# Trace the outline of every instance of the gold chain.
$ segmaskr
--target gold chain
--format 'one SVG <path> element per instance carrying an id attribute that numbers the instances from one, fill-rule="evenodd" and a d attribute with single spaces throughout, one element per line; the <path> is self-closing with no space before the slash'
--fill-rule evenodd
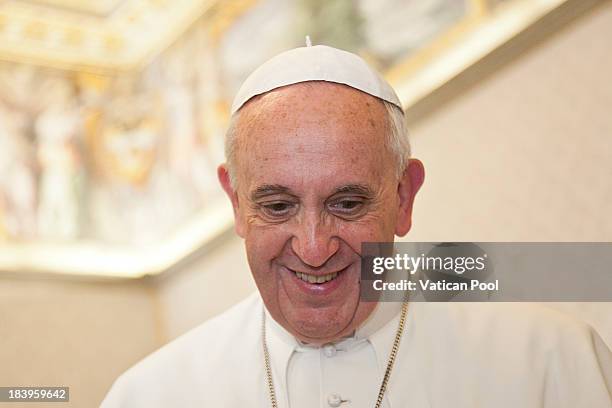
<path id="1" fill-rule="evenodd" d="M 404 302 L 402 306 L 400 318 L 397 330 L 395 336 L 392 348 L 387 364 L 376 402 L 375 408 L 380 408 L 386 391 L 388 382 L 390 378 L 404 329 L 407 312 L 408 303 Z M 267 346 L 266 337 L 265 308 L 262 308 L 262 339 L 264 358 L 264 362 L 267 380 L 267 384 L 269 393 L 269 397 L 272 408 L 278 408 L 275 390 L 273 382 L 269 351 Z"/>
<path id="2" fill-rule="evenodd" d="M 277 400 L 273 383 L 271 367 L 270 358 L 266 340 L 265 310 L 265 307 L 262 307 L 262 338 L 265 368 L 270 401 L 273 408 L 278 408 Z"/>

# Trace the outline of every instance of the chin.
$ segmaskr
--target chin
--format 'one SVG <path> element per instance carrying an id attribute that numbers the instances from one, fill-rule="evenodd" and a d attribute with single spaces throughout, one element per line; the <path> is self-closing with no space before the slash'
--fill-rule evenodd
<path id="1" fill-rule="evenodd" d="M 318 345 L 339 340 L 344 337 L 350 336 L 366 319 L 373 309 L 372 304 L 359 302 L 356 307 L 354 306 L 349 310 L 342 310 L 344 305 L 338 308 L 332 308 L 328 307 L 323 309 L 309 308 L 302 310 L 297 314 L 294 310 L 287 315 L 283 316 L 286 323 L 285 328 L 298 339 L 303 342 Z"/>
<path id="2" fill-rule="evenodd" d="M 334 326 L 330 327 L 329 325 L 322 326 L 314 325 L 304 325 L 300 327 L 298 325 L 292 326 L 295 337 L 302 341 L 318 345 L 336 340 L 349 334 L 354 330 L 352 327 L 346 326 L 339 330 Z"/>

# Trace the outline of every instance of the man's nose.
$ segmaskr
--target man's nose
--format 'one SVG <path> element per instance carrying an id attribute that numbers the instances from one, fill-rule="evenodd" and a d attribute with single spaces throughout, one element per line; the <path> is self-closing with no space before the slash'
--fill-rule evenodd
<path id="1" fill-rule="evenodd" d="M 306 215 L 301 221 L 297 223 L 291 242 L 292 249 L 297 256 L 307 265 L 314 268 L 324 265 L 339 249 L 339 238 L 335 235 L 335 231 L 332 225 L 325 223 L 318 214 L 312 213 Z"/>

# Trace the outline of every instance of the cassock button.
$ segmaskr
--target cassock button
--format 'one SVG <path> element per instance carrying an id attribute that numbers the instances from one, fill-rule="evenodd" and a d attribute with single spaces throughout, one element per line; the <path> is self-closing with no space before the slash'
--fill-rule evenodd
<path id="1" fill-rule="evenodd" d="M 336 394 L 330 394 L 327 399 L 328 405 L 331 407 L 339 407 L 342 403 L 343 401 L 340 395 Z"/>
<path id="2" fill-rule="evenodd" d="M 336 355 L 337 351 L 336 347 L 332 344 L 327 344 L 323 346 L 323 351 L 325 355 L 325 356 L 330 358 Z"/>

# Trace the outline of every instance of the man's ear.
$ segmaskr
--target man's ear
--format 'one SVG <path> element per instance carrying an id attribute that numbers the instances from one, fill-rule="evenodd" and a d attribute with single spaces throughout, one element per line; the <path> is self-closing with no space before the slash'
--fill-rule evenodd
<path id="1" fill-rule="evenodd" d="M 399 182 L 398 188 L 399 204 L 399 211 L 395 231 L 395 235 L 402 237 L 407 234 L 411 227 L 412 208 L 416 194 L 424 182 L 425 173 L 423 164 L 417 159 L 409 159 L 407 166 Z"/>
<path id="2" fill-rule="evenodd" d="M 220 164 L 217 170 L 217 175 L 220 183 L 223 189 L 227 195 L 231 202 L 233 209 L 235 224 L 235 228 L 236 232 L 240 237 L 244 238 L 244 226 L 242 221 L 242 217 L 240 217 L 238 195 L 232 186 L 230 180 L 229 172 L 226 164 Z"/>

